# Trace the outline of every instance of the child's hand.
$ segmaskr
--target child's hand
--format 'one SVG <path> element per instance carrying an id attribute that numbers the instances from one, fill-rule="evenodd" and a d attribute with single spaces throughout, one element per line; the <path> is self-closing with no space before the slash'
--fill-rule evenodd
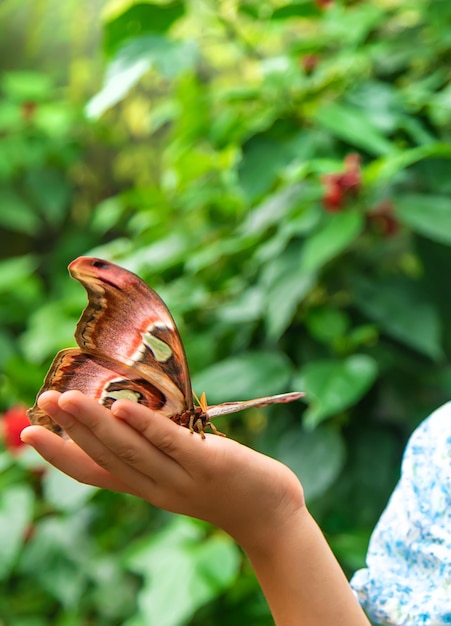
<path id="1" fill-rule="evenodd" d="M 73 441 L 63 439 L 42 427 L 32 426 L 25 429 L 21 437 L 56 467 L 79 481 L 103 488 L 127 492 L 143 498 L 161 508 L 203 519 L 224 529 L 240 543 L 247 553 L 271 608 L 276 626 L 370 626 L 354 597 L 345 577 L 317 526 L 305 507 L 302 488 L 297 478 L 287 467 L 232 440 L 208 434 L 205 439 L 174 423 L 167 418 L 140 405 L 123 400 L 116 402 L 111 411 L 75 390 L 62 394 L 52 391 L 42 395 L 38 403 L 69 435 Z"/>
<path id="2" fill-rule="evenodd" d="M 79 481 L 100 487 L 134 494 L 163 509 L 203 519 L 224 529 L 244 546 L 257 540 L 265 540 L 264 534 L 276 528 L 282 529 L 286 521 L 304 505 L 302 488 L 297 478 L 287 467 L 232 440 L 208 434 L 205 439 L 174 423 L 169 419 L 138 404 L 123 400 L 116 402 L 111 411 L 79 392 L 73 391 L 62 394 L 52 391 L 42 395 L 38 403 L 69 435 L 73 441 L 60 438 L 42 427 L 33 426 L 23 430 L 23 440 L 36 448 L 39 453 L 57 468 Z"/>

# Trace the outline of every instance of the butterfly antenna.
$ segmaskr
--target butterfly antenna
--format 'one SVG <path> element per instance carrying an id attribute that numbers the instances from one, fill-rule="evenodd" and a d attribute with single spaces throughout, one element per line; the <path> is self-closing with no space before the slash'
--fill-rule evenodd
<path id="1" fill-rule="evenodd" d="M 208 406 L 205 392 L 202 393 L 200 399 L 199 398 L 195 392 L 193 390 L 193 395 L 196 401 L 199 406 L 204 412 L 207 410 Z"/>

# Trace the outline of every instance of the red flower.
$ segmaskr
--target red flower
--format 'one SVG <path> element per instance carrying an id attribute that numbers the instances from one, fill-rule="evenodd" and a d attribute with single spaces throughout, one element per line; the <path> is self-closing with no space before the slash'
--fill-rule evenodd
<path id="1" fill-rule="evenodd" d="M 30 425 L 30 422 L 26 413 L 26 408 L 23 406 L 14 406 L 3 413 L 1 421 L 1 429 L 5 445 L 8 450 L 13 453 L 17 453 L 25 444 L 20 440 L 20 433 L 25 427 Z"/>
<path id="2" fill-rule="evenodd" d="M 329 212 L 340 212 L 344 207 L 348 198 L 353 196 L 357 196 L 360 190 L 361 186 L 360 155 L 353 153 L 347 156 L 344 161 L 345 169 L 344 173 L 334 174 L 327 174 L 322 177 L 322 182 L 326 188 L 322 200 L 324 209 Z"/>
<path id="3" fill-rule="evenodd" d="M 306 74 L 309 75 L 312 73 L 317 66 L 319 62 L 319 55 L 313 54 L 307 54 L 300 58 L 300 63 Z"/>
<path id="4" fill-rule="evenodd" d="M 26 121 L 28 122 L 32 120 L 36 112 L 37 108 L 37 104 L 35 101 L 29 100 L 31 101 L 26 101 L 22 102 L 21 106 L 21 110 L 22 118 Z"/>
<path id="5" fill-rule="evenodd" d="M 333 4 L 333 0 L 314 0 L 316 5 L 321 9 L 327 8 L 329 6 Z"/>
<path id="6" fill-rule="evenodd" d="M 343 207 L 343 191 L 340 185 L 338 184 L 334 175 L 325 175 L 322 179 L 323 184 L 326 186 L 326 189 L 322 199 L 323 205 L 325 210 L 332 213 L 341 211 Z"/>
<path id="7" fill-rule="evenodd" d="M 355 194 L 357 194 L 361 186 L 361 176 L 360 165 L 361 159 L 359 154 L 352 153 L 347 155 L 344 161 L 345 165 L 345 171 L 339 178 L 341 187 L 345 193 L 351 191 Z"/>
<path id="8" fill-rule="evenodd" d="M 394 214 L 394 206 L 390 200 L 384 200 L 380 202 L 372 209 L 368 215 L 368 221 L 370 225 L 376 232 L 385 237 L 390 237 L 395 235 L 399 230 L 399 223 Z"/>

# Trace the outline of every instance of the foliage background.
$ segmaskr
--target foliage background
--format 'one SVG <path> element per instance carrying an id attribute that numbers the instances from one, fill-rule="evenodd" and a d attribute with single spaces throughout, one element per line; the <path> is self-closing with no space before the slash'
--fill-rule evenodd
<path id="1" fill-rule="evenodd" d="M 367 539 L 397 479 L 402 448 L 415 425 L 450 396 L 451 372 L 449 367 L 451 290 L 450 117 L 451 5 L 445 0 L 298 0 L 133 2 L 5 0 L 0 6 L 0 241 L 0 410 L 30 406 L 56 350 L 73 344 L 73 329 L 85 302 L 84 290 L 67 276 L 66 265 L 79 254 L 93 254 L 111 259 L 140 274 L 164 297 L 178 322 L 187 350 L 196 391 L 207 391 L 210 402 L 301 389 L 308 391 L 306 403 L 227 417 L 219 426 L 230 435 L 289 464 L 302 479 L 311 509 L 348 574 L 363 565 Z M 46 467 L 29 451 L 8 447 L 6 433 L 0 458 L 0 622 L 1 626 L 144 625 L 272 624 L 272 620 L 247 562 L 226 535 L 201 523 L 169 515 L 123 495 L 104 493 L 75 483 Z"/>

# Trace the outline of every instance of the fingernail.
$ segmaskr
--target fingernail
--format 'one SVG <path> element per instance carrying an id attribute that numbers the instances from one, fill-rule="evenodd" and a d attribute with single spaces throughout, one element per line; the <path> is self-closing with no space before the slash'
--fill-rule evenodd
<path id="1" fill-rule="evenodd" d="M 59 402 L 59 408 L 66 413 L 76 417 L 78 413 L 78 408 L 76 404 L 71 401 L 67 399 L 63 399 L 63 400 Z"/>
<path id="2" fill-rule="evenodd" d="M 112 405 L 111 410 L 114 416 L 120 419 L 124 419 L 127 417 L 128 413 L 126 408 L 119 400 Z"/>
<path id="3" fill-rule="evenodd" d="M 21 441 L 25 444 L 33 446 L 32 437 L 30 440 L 29 433 L 26 432 L 28 427 L 21 431 L 20 436 Z"/>

